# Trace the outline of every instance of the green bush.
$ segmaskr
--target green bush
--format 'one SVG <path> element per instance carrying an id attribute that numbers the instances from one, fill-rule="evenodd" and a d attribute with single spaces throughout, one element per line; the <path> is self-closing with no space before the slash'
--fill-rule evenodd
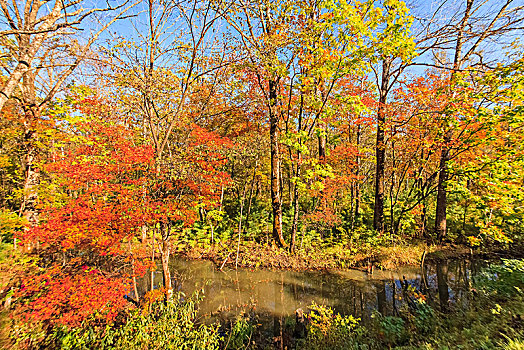
<path id="1" fill-rule="evenodd" d="M 503 259 L 502 264 L 492 265 L 484 269 L 477 278 L 475 282 L 477 289 L 487 296 L 499 296 L 509 298 L 524 294 L 524 260 Z"/>
<path id="2" fill-rule="evenodd" d="M 311 311 L 308 316 L 309 323 L 308 326 L 308 332 L 304 348 L 309 349 L 328 349 L 330 350 L 354 348 L 357 344 L 357 340 L 363 330 L 359 326 L 359 320 L 350 315 L 348 316 L 342 316 L 339 314 L 335 314 L 331 308 L 324 306 L 313 304 L 309 307 Z"/>
<path id="3" fill-rule="evenodd" d="M 136 349 L 173 349 L 182 350 L 197 349 L 207 350 L 218 349 L 221 338 L 218 333 L 218 325 L 199 325 L 195 322 L 196 316 L 196 307 L 201 298 L 197 294 L 184 300 L 184 295 L 181 293 L 169 302 L 158 301 L 151 304 L 149 310 L 135 309 L 129 312 L 126 322 L 122 326 L 107 325 L 105 329 L 77 329 L 57 328 L 52 335 L 54 342 L 53 348 L 66 349 L 123 349 L 127 350 Z"/>
<path id="4" fill-rule="evenodd" d="M 249 319 L 242 315 L 239 315 L 232 327 L 229 336 L 224 341 L 225 343 L 224 348 L 229 349 L 244 349 L 248 347 L 249 343 L 254 331 L 254 326 L 249 320 Z"/>
<path id="5" fill-rule="evenodd" d="M 217 325 L 208 326 L 195 324 L 196 306 L 200 300 L 198 295 L 183 300 L 184 294 L 179 294 L 174 300 L 166 303 L 159 301 L 152 304 L 149 311 L 145 313 L 138 309 L 133 312 L 123 327 L 106 332 L 103 343 L 106 348 L 123 349 L 203 349 L 218 349 L 220 339 Z"/>
<path id="6" fill-rule="evenodd" d="M 378 332 L 381 339 L 389 346 L 395 345 L 399 345 L 405 342 L 409 339 L 409 336 L 406 329 L 404 319 L 400 317 L 390 316 L 384 316 L 377 312 L 373 314 L 373 318 L 376 320 Z"/>
<path id="7" fill-rule="evenodd" d="M 24 219 L 20 217 L 15 213 L 8 210 L 4 208 L 0 208 L 0 243 L 5 242 L 12 243 L 15 233 L 22 230 L 24 226 Z"/>
<path id="8" fill-rule="evenodd" d="M 434 332 L 436 326 L 435 319 L 436 315 L 434 310 L 425 302 L 416 302 L 417 308 L 414 313 L 415 319 L 415 326 L 418 333 L 422 335 L 426 335 L 430 334 Z"/>

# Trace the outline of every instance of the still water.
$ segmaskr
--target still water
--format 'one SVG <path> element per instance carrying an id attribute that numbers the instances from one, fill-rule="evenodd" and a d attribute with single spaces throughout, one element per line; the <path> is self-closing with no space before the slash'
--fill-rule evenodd
<path id="1" fill-rule="evenodd" d="M 390 271 L 375 270 L 372 275 L 359 270 L 311 272 L 256 270 L 243 269 L 233 270 L 225 268 L 221 271 L 210 261 L 193 261 L 176 258 L 171 261 L 171 268 L 175 289 L 188 295 L 203 288 L 205 297 L 200 306 L 200 314 L 204 320 L 230 320 L 240 313 L 256 315 L 261 323 L 279 318 L 294 317 L 296 309 L 305 309 L 313 303 L 331 306 L 335 311 L 346 315 L 350 314 L 361 319 L 364 323 L 368 321 L 375 310 L 385 315 L 396 315 L 401 307 L 407 307 L 412 296 L 408 291 L 413 290 L 424 294 L 427 301 L 431 305 L 444 311 L 450 308 L 467 308 L 471 281 L 485 263 L 481 261 L 456 260 L 437 263 L 426 263 L 423 270 L 419 267 L 405 267 Z M 152 274 L 148 274 L 138 283 L 139 294 L 143 294 L 152 287 L 156 288 L 162 284 L 162 275 L 159 269 Z"/>

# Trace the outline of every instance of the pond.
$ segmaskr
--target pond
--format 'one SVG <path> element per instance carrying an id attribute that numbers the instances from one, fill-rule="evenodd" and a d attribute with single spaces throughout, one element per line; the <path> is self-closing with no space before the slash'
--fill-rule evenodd
<path id="1" fill-rule="evenodd" d="M 423 270 L 419 267 L 403 267 L 396 270 L 384 271 L 376 269 L 371 275 L 361 270 L 303 271 L 281 271 L 241 269 L 235 270 L 225 268 L 221 270 L 209 261 L 187 260 L 176 258 L 171 261 L 171 271 L 173 272 L 175 289 L 188 295 L 203 288 L 205 297 L 200 306 L 200 314 L 205 323 L 218 320 L 224 324 L 234 319 L 238 314 L 243 313 L 247 315 L 258 324 L 258 331 L 274 337 L 282 336 L 282 330 L 288 321 L 295 318 L 295 311 L 300 308 L 305 311 L 312 302 L 332 307 L 336 312 L 346 315 L 354 315 L 365 323 L 369 322 L 374 311 L 378 311 L 384 315 L 397 315 L 400 308 L 408 307 L 413 298 L 412 290 L 423 294 L 429 304 L 444 311 L 456 308 L 467 308 L 472 279 L 486 263 L 479 260 L 456 260 L 433 263 L 426 263 Z M 162 285 L 161 268 L 139 281 L 139 293 L 143 294 L 152 287 L 156 288 Z"/>

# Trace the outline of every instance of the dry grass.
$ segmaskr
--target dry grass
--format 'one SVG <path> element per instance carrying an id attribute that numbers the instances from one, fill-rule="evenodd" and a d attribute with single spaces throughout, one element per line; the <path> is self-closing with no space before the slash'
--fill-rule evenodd
<path id="1" fill-rule="evenodd" d="M 319 247 L 309 247 L 297 250 L 296 254 L 291 254 L 287 250 L 270 245 L 251 242 L 245 242 L 240 245 L 238 261 L 238 266 L 246 268 L 262 268 L 296 270 L 315 270 L 356 268 L 365 267 L 371 262 L 378 267 L 386 269 L 393 269 L 400 266 L 409 265 L 419 265 L 425 250 L 428 261 L 437 258 L 441 255 L 447 256 L 452 255 L 453 251 L 451 247 L 428 246 L 422 243 L 373 248 L 351 249 L 341 246 Z M 237 266 L 236 258 L 237 254 L 235 241 L 211 246 L 196 246 L 179 252 L 190 259 L 204 259 L 213 261 L 217 266 Z"/>
<path id="2" fill-rule="evenodd" d="M 395 268 L 399 266 L 408 265 L 416 265 L 420 264 L 422 257 L 423 253 L 429 249 L 424 245 L 421 244 L 417 245 L 398 246 L 386 247 L 382 247 L 377 258 L 379 264 L 382 268 L 387 269 L 391 269 Z"/>

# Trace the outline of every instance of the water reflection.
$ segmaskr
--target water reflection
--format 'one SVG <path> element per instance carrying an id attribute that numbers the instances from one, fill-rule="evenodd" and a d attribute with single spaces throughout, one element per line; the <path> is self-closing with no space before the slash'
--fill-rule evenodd
<path id="1" fill-rule="evenodd" d="M 401 308 L 410 307 L 410 301 L 413 302 L 413 291 L 423 292 L 430 305 L 447 312 L 454 307 L 467 307 L 471 280 L 479 269 L 479 261 L 456 261 L 427 264 L 423 271 L 416 267 L 407 267 L 392 271 L 384 271 L 376 270 L 371 276 L 359 270 L 319 272 L 304 272 L 259 270 L 253 271 L 246 269 L 220 271 L 211 262 L 174 259 L 170 267 L 174 272 L 176 288 L 188 295 L 201 288 L 205 289 L 205 298 L 200 307 L 201 314 L 209 319 L 229 320 L 241 312 L 248 312 L 257 316 L 266 326 L 269 332 L 272 324 L 272 338 L 277 348 L 283 348 L 285 341 L 282 329 L 286 317 L 295 317 L 295 311 L 300 308 L 306 310 L 313 302 L 333 307 L 335 311 L 345 314 L 351 314 L 367 322 L 375 310 L 385 315 L 398 315 Z M 153 286 L 157 287 L 162 280 L 160 270 L 152 274 L 147 274 L 138 284 L 139 293 L 143 294 Z"/>
<path id="2" fill-rule="evenodd" d="M 437 281 L 438 291 L 440 306 L 442 312 L 447 312 L 449 309 L 449 288 L 447 278 L 448 270 L 447 266 L 447 262 L 440 262 L 436 264 L 436 269 Z"/>

